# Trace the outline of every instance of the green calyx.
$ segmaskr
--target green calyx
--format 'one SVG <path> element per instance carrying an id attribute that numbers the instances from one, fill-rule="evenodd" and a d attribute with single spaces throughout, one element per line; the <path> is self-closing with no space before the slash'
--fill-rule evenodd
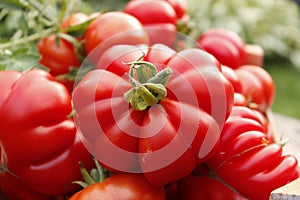
<path id="1" fill-rule="evenodd" d="M 101 167 L 99 163 L 96 159 L 97 158 L 93 157 L 94 163 L 95 161 L 96 168 L 93 168 L 90 172 L 90 173 L 85 169 L 82 162 L 79 162 L 80 170 L 84 181 L 75 181 L 72 183 L 74 183 L 78 184 L 84 188 L 97 182 L 102 182 L 107 178 L 110 176 L 110 172 Z"/>
<path id="2" fill-rule="evenodd" d="M 124 95 L 125 100 L 130 103 L 133 109 L 141 111 L 147 109 L 148 107 L 156 104 L 166 97 L 167 93 L 165 86 L 170 77 L 173 71 L 168 67 L 158 72 L 155 66 L 151 63 L 144 61 L 140 61 L 141 58 L 136 61 L 128 63 L 131 67 L 129 73 L 130 83 L 134 87 L 127 91 Z"/>

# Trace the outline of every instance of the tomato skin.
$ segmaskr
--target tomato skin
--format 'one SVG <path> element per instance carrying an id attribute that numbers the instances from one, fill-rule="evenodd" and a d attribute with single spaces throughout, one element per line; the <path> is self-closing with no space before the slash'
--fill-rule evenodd
<path id="1" fill-rule="evenodd" d="M 141 0 L 140 0 L 130 0 L 125 6 L 123 11 L 137 18 L 143 25 L 143 26 L 149 35 L 150 41 L 150 45 L 156 44 L 158 43 L 167 45 L 172 46 L 176 39 L 177 31 L 176 33 L 177 25 L 176 27 L 177 19 L 177 14 L 171 4 L 166 1 Z"/>
<path id="2" fill-rule="evenodd" d="M 224 185 L 220 180 L 212 174 L 207 170 L 205 165 L 199 165 L 192 174 L 184 178 L 178 182 L 178 192 L 181 200 L 197 200 L 195 199 L 208 200 L 212 199 L 215 200 L 229 200 L 227 199 L 236 200 L 246 200 L 246 198 L 242 196 L 235 191 L 231 190 L 228 186 Z"/>
<path id="3" fill-rule="evenodd" d="M 222 72 L 224 75 L 229 81 L 232 85 L 234 90 L 234 92 L 239 93 L 243 92 L 242 91 L 241 81 L 237 74 L 236 73 L 233 69 L 227 66 L 223 65 L 221 66 Z"/>
<path id="4" fill-rule="evenodd" d="M 233 102 L 233 90 L 231 85 L 223 76 L 215 62 L 211 60 L 208 54 L 198 49 L 188 50 L 184 52 L 173 53 L 173 51 L 163 51 L 170 48 L 159 44 L 159 48 L 146 49 L 145 61 L 153 62 L 157 67 L 159 71 L 169 66 L 174 72 L 166 84 L 167 97 L 158 103 L 142 111 L 134 110 L 124 98 L 124 93 L 132 88 L 123 66 L 113 62 L 108 68 L 94 70 L 88 73 L 77 86 L 73 94 L 73 101 L 76 112 L 75 118 L 80 132 L 88 141 L 91 148 L 95 150 L 95 154 L 101 155 L 101 148 L 107 144 L 107 138 L 112 144 L 131 154 L 124 153 L 120 159 L 116 154 L 113 160 L 98 159 L 101 164 L 111 169 L 128 172 L 137 171 L 144 173 L 147 180 L 156 185 L 165 185 L 188 175 L 195 166 L 211 157 L 218 145 L 218 139 L 221 128 Z M 219 103 L 223 101 L 219 91 L 214 89 L 207 89 L 209 84 L 214 88 L 218 86 L 224 94 L 223 98 L 227 99 L 226 104 Z M 223 111 L 214 117 L 208 110 L 215 110 L 214 106 Z M 127 55 L 125 51 L 122 55 L 116 54 L 116 60 Z M 169 157 L 168 163 L 162 163 L 162 157 Z M 129 58 L 133 51 L 130 47 Z M 192 122 L 196 126 L 189 126 Z M 114 55 L 112 50 L 110 57 Z M 162 153 L 156 153 L 163 149 Z M 176 157 L 166 155 L 172 154 Z M 109 147 L 105 151 L 110 151 Z"/>
<path id="5" fill-rule="evenodd" d="M 264 120 L 254 111 L 246 107 L 234 107 L 232 114 L 227 120 L 222 131 L 221 138 L 220 147 L 215 155 L 211 159 L 207 161 L 208 166 L 224 181 L 246 197 L 252 199 L 269 199 L 270 192 L 275 189 L 288 183 L 289 182 L 298 178 L 298 164 L 297 159 L 293 156 L 282 154 L 282 147 L 278 144 L 273 142 L 268 129 L 265 124 Z"/>
<path id="6" fill-rule="evenodd" d="M 262 68 L 258 66 L 252 65 L 244 65 L 239 68 L 235 70 L 236 73 L 240 80 L 241 86 L 242 86 L 241 93 L 245 96 L 247 100 L 247 104 L 251 107 L 258 110 L 263 113 L 264 113 L 271 107 L 275 97 L 275 84 L 272 78 L 268 72 Z"/>
<path id="7" fill-rule="evenodd" d="M 187 4 L 186 0 L 166 0 L 173 8 L 175 11 L 178 19 L 181 19 L 185 17 L 187 12 Z"/>
<path id="8" fill-rule="evenodd" d="M 98 57 L 102 55 L 102 53 L 110 47 L 117 44 L 125 44 L 134 45 L 149 44 L 149 39 L 147 33 L 143 29 L 142 24 L 134 17 L 128 14 L 123 12 L 108 12 L 100 15 L 90 23 L 86 30 L 84 34 L 85 43 L 84 44 L 85 49 L 89 57 L 94 63 L 98 63 Z M 109 40 L 112 36 L 114 39 Z M 96 48 L 94 52 L 94 48 Z"/>
<path id="9" fill-rule="evenodd" d="M 135 0 L 130 0 L 126 5 L 123 11 L 134 16 L 143 24 L 169 23 L 174 24 L 175 24 L 177 19 L 176 13 L 173 8 L 168 2 L 164 1 L 142 0 L 139 1 Z"/>
<path id="10" fill-rule="evenodd" d="M 214 28 L 208 30 L 201 34 L 198 40 L 199 44 L 208 52 L 215 56 L 218 61 L 222 64 L 235 69 L 239 67 L 244 64 L 245 64 L 246 60 L 245 44 L 243 40 L 234 32 L 230 30 L 226 29 L 218 28 Z"/>
<path id="11" fill-rule="evenodd" d="M 148 51 L 144 59 L 153 63 L 156 65 L 157 64 L 162 64 L 166 65 L 171 58 L 176 55 L 176 51 L 173 49 L 168 47 L 168 46 L 161 44 L 155 44 L 150 46 Z"/>
<path id="12" fill-rule="evenodd" d="M 202 163 L 214 154 L 218 146 L 218 142 L 215 142 L 213 146 L 207 147 L 210 151 L 205 156 L 201 155 L 201 147 L 205 146 L 205 139 L 208 135 L 212 138 L 218 138 L 218 130 L 219 128 L 216 122 L 206 113 L 202 111 L 196 110 L 189 106 L 175 101 L 164 100 L 160 104 L 162 108 L 157 107 L 152 109 L 152 112 L 146 112 L 142 123 L 143 131 L 140 132 L 141 137 L 139 140 L 140 164 L 141 167 L 147 180 L 156 185 L 166 185 L 172 181 L 177 180 L 186 176 L 193 170 L 198 163 Z M 171 149 L 185 149 L 186 145 L 185 141 L 189 136 L 185 132 L 180 130 L 180 126 L 187 127 L 191 124 L 195 124 L 199 122 L 199 126 L 197 130 L 193 130 L 194 128 L 189 129 L 189 131 L 193 132 L 197 131 L 194 140 L 190 143 L 191 148 L 186 149 L 178 159 L 174 161 L 167 166 L 153 171 L 148 170 L 152 163 L 158 163 L 157 159 L 161 160 L 167 156 L 167 152 L 162 151 L 161 155 L 153 158 L 148 156 L 148 151 L 158 151 L 164 147 L 169 145 Z M 164 113 L 167 113 L 168 117 L 164 127 L 156 134 L 152 137 L 151 128 L 147 129 L 147 124 L 150 123 L 153 117 L 158 117 L 157 124 L 158 126 L 163 119 L 164 121 Z M 181 108 L 182 109 L 186 110 L 186 113 L 180 113 Z M 177 150 L 173 150 L 175 155 Z M 172 178 L 170 182 L 170 177 Z"/>
<path id="13" fill-rule="evenodd" d="M 131 62 L 134 60 L 136 60 L 143 55 L 143 50 L 141 49 L 137 49 L 137 47 L 132 45 L 125 45 L 119 44 L 121 45 L 115 45 L 110 48 L 103 53 L 98 62 L 95 68 L 98 69 L 102 69 L 110 71 L 120 76 L 129 71 L 130 65 L 125 64 Z"/>
<path id="14" fill-rule="evenodd" d="M 80 191 L 70 198 L 70 200 L 77 200 L 98 199 L 108 199 L 131 200 L 165 200 L 165 191 L 163 187 L 159 187 L 152 185 L 140 174 L 129 174 L 119 173 L 121 174 L 116 174 L 106 179 L 105 181 L 92 184 Z"/>
<path id="15" fill-rule="evenodd" d="M 186 79 L 191 83 L 192 90 L 185 90 L 186 99 L 187 98 L 194 95 L 192 93 L 195 91 L 200 107 L 208 113 L 212 115 L 217 121 L 220 127 L 222 127 L 224 122 L 229 115 L 231 111 L 233 100 L 234 91 L 231 83 L 225 78 L 220 69 L 217 63 L 211 55 L 206 52 L 196 48 L 191 48 L 184 50 L 180 51 L 177 55 L 172 57 L 167 64 L 167 65 L 172 67 L 176 72 L 184 74 Z M 195 69 L 200 72 L 201 72 L 198 77 L 196 73 L 189 73 L 188 69 Z M 218 110 L 211 105 L 217 105 L 221 101 L 225 103 L 221 105 Z M 170 91 L 169 99 L 176 99 L 176 97 L 172 95 L 172 91 Z M 183 89 L 181 85 L 172 85 L 175 89 L 175 87 Z M 205 59 L 198 59 L 204 55 Z M 225 96 L 222 94 L 227 94 Z M 177 82 L 174 83 L 178 84 Z"/>
<path id="16" fill-rule="evenodd" d="M 71 98 L 66 88 L 61 84 L 55 81 L 53 77 L 47 72 L 43 70 L 30 70 L 23 73 L 12 71 L 0 71 L 1 80 L 11 80 L 3 82 L 5 91 L 1 91 L 1 102 L 0 111 L 1 115 L 6 117 L 0 123 L 1 163 L 7 169 L 1 172 L 0 179 L 1 188 L 7 193 L 9 198 L 17 195 L 20 199 L 22 195 L 35 196 L 45 196 L 53 197 L 57 195 L 66 194 L 75 190 L 77 186 L 73 185 L 72 181 L 81 180 L 81 175 L 78 169 L 78 163 L 80 160 L 86 162 L 88 167 L 92 165 L 92 160 L 76 133 L 76 129 L 73 120 L 66 117 L 72 112 Z M 7 178 L 10 180 L 11 185 L 6 185 Z M 14 176 L 9 176 L 10 172 Z"/>

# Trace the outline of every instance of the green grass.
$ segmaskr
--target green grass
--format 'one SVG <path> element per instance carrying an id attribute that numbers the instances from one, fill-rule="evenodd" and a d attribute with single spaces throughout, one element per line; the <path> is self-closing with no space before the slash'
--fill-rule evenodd
<path id="1" fill-rule="evenodd" d="M 300 70 L 293 66 L 287 61 L 278 59 L 276 60 L 266 61 L 264 67 L 270 74 L 275 82 L 276 92 L 275 100 L 272 109 L 273 111 L 288 115 L 296 118 L 300 119 Z"/>

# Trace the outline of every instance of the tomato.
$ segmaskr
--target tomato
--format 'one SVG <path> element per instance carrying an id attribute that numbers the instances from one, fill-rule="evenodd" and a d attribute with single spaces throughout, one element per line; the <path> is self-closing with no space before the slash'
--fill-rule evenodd
<path id="1" fill-rule="evenodd" d="M 213 55 L 222 64 L 235 69 L 246 63 L 246 58 L 245 43 L 241 37 L 231 30 L 219 28 L 212 28 L 202 33 L 198 39 L 198 41 L 202 48 Z"/>
<path id="2" fill-rule="evenodd" d="M 264 113 L 271 107 L 275 97 L 275 84 L 272 78 L 268 72 L 260 66 L 250 65 L 244 65 L 239 68 L 235 70 L 236 73 L 240 80 L 241 86 L 241 93 L 246 97 L 248 106 L 252 108 L 256 109 L 263 113 Z"/>
<path id="3" fill-rule="evenodd" d="M 177 18 L 177 14 L 171 4 L 166 1 L 141 0 L 131 0 L 126 4 L 124 8 L 124 12 L 129 14 L 135 17 L 142 23 L 150 38 L 150 45 L 158 43 L 165 44 L 171 47 L 176 39 L 177 32 L 176 31 Z M 182 12 L 178 9 L 182 8 L 178 5 L 177 6 L 178 12 Z M 174 2 L 174 6 L 176 6 L 177 2 Z"/>
<path id="4" fill-rule="evenodd" d="M 50 35 L 38 41 L 37 46 L 38 51 L 41 56 L 40 64 L 41 64 L 49 69 L 50 74 L 54 76 L 57 81 L 63 84 L 68 88 L 69 92 L 72 92 L 74 85 L 75 75 L 77 74 L 73 72 L 81 66 L 81 60 L 83 56 L 80 48 L 79 44 L 82 39 L 82 36 L 73 37 L 72 41 L 64 39 L 57 35 Z M 66 34 L 67 29 L 71 26 L 77 25 L 86 22 L 89 18 L 89 16 L 83 13 L 78 12 L 71 15 L 61 23 L 60 27 L 62 32 Z M 71 34 L 68 37 L 72 38 Z M 76 45 L 73 43 L 77 43 Z"/>
<path id="5" fill-rule="evenodd" d="M 41 56 L 40 63 L 41 64 L 49 69 L 49 73 L 55 77 L 57 81 L 63 83 L 68 89 L 70 93 L 73 88 L 74 82 L 73 80 L 69 80 L 65 77 L 71 72 L 71 68 L 80 68 L 81 62 L 76 53 L 75 48 L 73 44 L 66 40 L 61 38 L 57 38 L 56 35 L 51 35 L 38 41 L 37 46 L 38 51 Z"/>
<path id="6" fill-rule="evenodd" d="M 214 171 L 225 183 L 229 185 L 245 197 L 251 199 L 268 199 L 271 192 L 275 189 L 286 184 L 299 177 L 298 170 L 298 163 L 296 158 L 291 155 L 283 155 L 281 145 L 273 142 L 263 122 L 259 116 L 251 113 L 249 108 L 245 107 L 242 109 L 234 107 L 232 115 L 230 115 L 225 124 L 221 134 L 221 143 L 217 153 L 210 159 L 206 162 L 212 171 Z"/>
<path id="7" fill-rule="evenodd" d="M 49 72 L 54 76 L 67 73 L 69 72 L 70 67 L 78 67 L 82 64 L 81 63 L 77 56 L 75 52 L 74 46 L 69 42 L 63 39 L 58 38 L 58 43 L 56 42 L 56 38 L 57 39 L 55 35 L 51 35 L 41 40 L 37 43 L 37 46 L 38 50 L 42 57 L 40 61 L 40 63 L 48 68 L 49 68 Z"/>
<path id="8" fill-rule="evenodd" d="M 102 55 L 102 53 L 110 47 L 117 44 L 128 44 L 135 45 L 148 44 L 149 42 L 148 34 L 144 30 L 142 24 L 134 17 L 128 14 L 123 12 L 109 12 L 101 14 L 89 24 L 84 34 L 85 41 L 84 46 L 89 58 L 96 64 L 98 61 L 98 57 Z"/>
<path id="9" fill-rule="evenodd" d="M 199 49 L 188 49 L 177 53 L 163 45 L 155 45 L 144 51 L 146 55 L 141 58 L 142 52 L 137 46 L 135 51 L 139 52 L 139 56 L 128 63 L 129 69 L 116 62 L 108 62 L 112 65 L 98 63 L 97 68 L 86 75 L 79 83 L 73 93 L 73 102 L 76 113 L 75 120 L 79 132 L 84 139 L 87 147 L 95 155 L 102 165 L 111 170 L 127 172 L 135 172 L 144 173 L 147 180 L 156 185 L 165 185 L 188 175 L 196 165 L 205 161 L 211 156 L 218 146 L 218 138 L 222 127 L 226 118 L 230 112 L 233 101 L 233 90 L 231 85 L 224 77 L 219 69 L 207 53 Z M 114 47 L 109 53 L 108 60 L 112 60 L 115 51 L 116 60 L 133 56 L 133 49 L 129 47 L 129 51 L 120 55 L 120 49 L 127 49 L 122 47 Z M 112 155 L 110 159 L 103 153 Z M 150 61 L 153 57 L 155 62 Z"/>
<path id="10" fill-rule="evenodd" d="M 234 200 L 246 200 L 246 198 L 242 196 L 228 185 L 226 185 L 211 171 L 205 165 L 200 165 L 195 169 L 193 173 L 179 181 L 178 186 L 178 195 L 180 196 L 179 200 L 194 200 L 198 199 L 205 200 L 229 200 L 227 199 Z"/>
<path id="11" fill-rule="evenodd" d="M 86 162 L 88 168 L 92 162 L 90 154 L 86 150 L 79 137 L 76 133 L 76 128 L 72 119 L 68 117 L 72 110 L 71 98 L 66 88 L 61 84 L 55 81 L 53 77 L 46 71 L 37 69 L 27 71 L 23 73 L 15 71 L 0 71 L 0 80 L 2 87 L 0 94 L 0 113 L 2 117 L 0 124 L 1 167 L 0 180 L 1 189 L 10 199 L 19 199 L 27 197 L 30 199 L 48 199 L 57 195 L 63 195 L 74 191 L 77 187 L 71 183 L 82 178 L 78 168 L 78 161 Z"/>
<path id="12" fill-rule="evenodd" d="M 102 182 L 97 182 L 88 186 L 71 197 L 70 200 L 107 199 L 132 200 L 165 200 L 165 191 L 163 187 L 159 187 L 152 185 L 145 179 L 143 175 L 139 174 L 127 174 L 121 173 L 113 175 L 106 179 Z"/>

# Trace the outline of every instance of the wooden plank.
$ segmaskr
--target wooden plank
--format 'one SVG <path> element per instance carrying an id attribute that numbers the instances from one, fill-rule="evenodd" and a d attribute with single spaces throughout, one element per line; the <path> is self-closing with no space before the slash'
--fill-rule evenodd
<path id="1" fill-rule="evenodd" d="M 300 167 L 300 120 L 287 116 L 277 113 L 273 113 L 272 118 L 272 122 L 276 132 L 277 136 L 287 138 L 288 136 L 289 140 L 287 143 L 283 148 L 283 154 L 288 155 L 288 154 L 293 155 L 299 160 L 298 164 Z M 294 181 L 273 191 L 270 195 L 270 200 L 300 200 L 300 179 L 298 179 Z"/>
<path id="2" fill-rule="evenodd" d="M 262 47 L 258 45 L 252 44 L 247 44 L 245 45 L 246 57 L 246 64 L 250 64 L 259 66 L 263 66 L 264 56 L 264 51 Z"/>
<path id="3" fill-rule="evenodd" d="M 288 116 L 277 113 L 273 113 L 273 124 L 274 124 L 277 137 L 280 137 L 289 138 L 289 140 L 285 146 L 283 148 L 283 153 L 285 154 L 289 154 L 293 155 L 297 158 L 299 162 L 298 164 L 300 167 L 300 119 L 293 118 Z"/>
<path id="4" fill-rule="evenodd" d="M 296 179 L 295 181 L 291 182 L 288 184 L 273 191 L 270 196 L 270 200 L 300 200 L 300 179 Z"/>

